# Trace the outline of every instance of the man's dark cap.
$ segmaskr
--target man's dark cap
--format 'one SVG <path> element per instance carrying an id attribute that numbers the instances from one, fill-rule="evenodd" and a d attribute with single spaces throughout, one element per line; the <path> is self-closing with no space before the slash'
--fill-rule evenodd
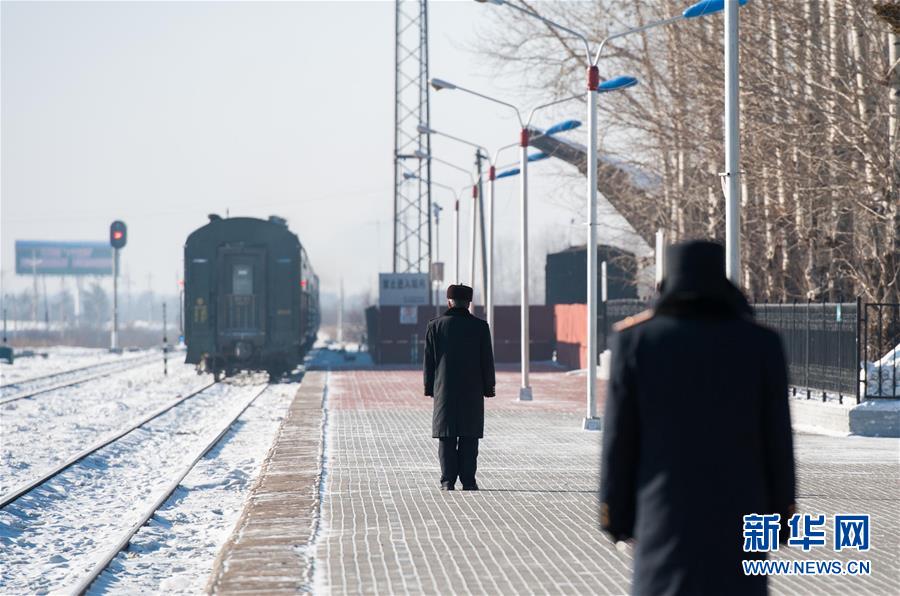
<path id="1" fill-rule="evenodd" d="M 670 290 L 702 291 L 709 288 L 721 286 L 726 281 L 725 254 L 724 246 L 715 242 L 695 240 L 675 244 L 667 247 L 665 265 L 664 286 Z"/>
<path id="2" fill-rule="evenodd" d="M 473 288 L 463 285 L 450 285 L 447 289 L 447 298 L 457 300 L 471 302 L 473 297 Z"/>
<path id="3" fill-rule="evenodd" d="M 726 276 L 724 247 L 717 242 L 695 240 L 676 244 L 668 247 L 666 251 L 665 273 L 660 289 L 660 293 L 655 309 L 656 313 L 677 312 L 685 311 L 685 304 L 692 303 L 695 309 L 701 304 L 704 312 L 726 312 L 752 317 L 752 309 L 740 289 L 729 281 Z"/>

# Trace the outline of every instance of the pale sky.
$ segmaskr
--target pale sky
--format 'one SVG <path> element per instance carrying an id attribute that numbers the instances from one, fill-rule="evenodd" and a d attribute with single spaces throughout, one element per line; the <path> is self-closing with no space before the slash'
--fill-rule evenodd
<path id="1" fill-rule="evenodd" d="M 336 292 L 341 276 L 350 294 L 375 287 L 378 271 L 390 271 L 392 242 L 394 2 L 180 3 L 2 3 L 2 180 L 0 244 L 5 291 L 27 288 L 30 278 L 14 276 L 14 240 L 107 240 L 109 221 L 123 218 L 129 226 L 129 244 L 123 253 L 123 267 L 138 292 L 152 283 L 156 292 L 175 293 L 185 237 L 212 213 L 264 217 L 274 213 L 285 217 L 307 250 L 326 292 Z M 517 102 L 518 80 L 495 76 L 474 51 L 478 21 L 491 7 L 468 1 L 430 3 L 431 75 Z M 544 246 L 583 242 L 583 228 L 569 225 L 575 214 L 559 205 L 560 193 L 583 193 L 583 181 L 571 179 L 573 168 L 544 161 L 531 167 L 530 208 L 533 261 L 542 270 Z M 432 127 L 494 147 L 516 141 L 518 124 L 509 113 L 459 92 L 432 93 Z M 498 183 L 498 253 L 517 265 L 519 212 L 517 180 Z M 435 137 L 433 154 L 467 167 L 472 163 L 471 149 Z M 465 175 L 435 163 L 433 178 L 456 187 L 466 183 Z M 580 104 L 535 119 L 539 127 L 570 116 L 583 119 Z M 441 256 L 447 261 L 451 229 L 448 209 L 441 223 Z M 434 188 L 434 199 L 450 207 L 448 194 Z M 532 98 L 520 98 L 525 109 Z"/>

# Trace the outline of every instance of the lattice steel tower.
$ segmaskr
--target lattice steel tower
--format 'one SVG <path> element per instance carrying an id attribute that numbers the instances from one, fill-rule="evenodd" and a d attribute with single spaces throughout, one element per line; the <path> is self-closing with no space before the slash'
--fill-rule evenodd
<path id="1" fill-rule="evenodd" d="M 429 94 L 427 0 L 395 0 L 395 109 L 393 271 L 397 273 L 416 272 L 429 272 L 431 263 L 430 135 L 418 132 L 419 124 L 430 125 Z"/>

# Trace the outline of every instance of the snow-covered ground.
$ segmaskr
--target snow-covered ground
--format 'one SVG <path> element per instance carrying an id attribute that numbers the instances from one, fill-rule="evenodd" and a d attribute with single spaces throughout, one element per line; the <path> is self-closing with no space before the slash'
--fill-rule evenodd
<path id="1" fill-rule="evenodd" d="M 11 488 L 33 479 L 127 423 L 211 381 L 209 376 L 198 376 L 191 365 L 169 362 L 169 376 L 164 377 L 161 362 L 152 362 L 145 365 L 82 384 L 52 391 L 33 398 L 16 401 L 0 406 L 3 439 L 0 443 L 0 493 L 5 493 Z"/>
<path id="2" fill-rule="evenodd" d="M 286 411 L 297 389 L 297 383 L 272 385 L 244 414 L 239 421 L 214 449 L 196 465 L 177 490 L 150 521 L 135 535 L 127 552 L 121 552 L 92 587 L 90 593 L 135 594 L 139 593 L 196 594 L 203 591 L 216 555 L 229 536 L 239 516 L 246 498 Z"/>
<path id="3" fill-rule="evenodd" d="M 117 354 L 111 353 L 106 349 L 71 347 L 59 347 L 33 348 L 38 355 L 24 358 L 17 358 L 13 364 L 9 364 L 4 361 L 0 364 L 0 384 L 4 385 L 45 375 L 53 374 L 81 367 L 113 362 L 122 361 L 152 352 L 146 350 Z M 46 359 L 38 354 L 47 354 Z"/>
<path id="4" fill-rule="evenodd" d="M 176 472 L 194 457 L 204 445 L 267 379 L 259 375 L 218 384 L 86 459 L 0 511 L 0 593 L 18 594 L 64 590 L 82 576 L 104 550 L 112 546 L 173 478 Z M 239 423 L 195 469 L 169 501 L 162 514 L 136 536 L 136 550 L 118 558 L 95 589 L 119 592 L 169 591 L 180 587 L 193 592 L 202 586 L 216 552 L 236 520 L 242 502 L 295 387 L 287 384 L 271 388 L 243 415 Z M 169 387 L 198 380 L 187 375 L 174 376 L 171 383 L 142 381 L 141 396 L 157 385 Z M 151 552 L 164 552 L 163 560 L 140 557 Z M 55 438 L 47 440 L 47 450 L 63 447 Z M 179 576 L 177 583 L 163 587 L 164 580 Z M 61 417 L 80 417 L 78 411 L 70 411 Z M 37 443 L 43 436 L 29 433 Z M 99 415 L 86 417 L 94 421 Z"/>

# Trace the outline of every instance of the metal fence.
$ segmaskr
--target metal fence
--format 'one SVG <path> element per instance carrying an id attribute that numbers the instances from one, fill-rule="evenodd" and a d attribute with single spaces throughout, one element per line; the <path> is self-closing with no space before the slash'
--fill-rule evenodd
<path id="1" fill-rule="evenodd" d="M 857 352 L 857 339 L 859 331 L 859 307 L 857 303 L 806 303 L 777 304 L 757 303 L 753 305 L 757 321 L 775 330 L 781 337 L 788 365 L 790 382 L 796 395 L 800 391 L 807 398 L 817 397 L 824 401 L 830 397 L 836 397 L 841 403 L 847 395 L 859 400 L 859 360 Z"/>
<path id="2" fill-rule="evenodd" d="M 651 303 L 643 300 L 635 299 L 620 299 L 600 302 L 598 328 L 598 341 L 599 351 L 603 352 L 609 347 L 609 343 L 612 333 L 613 326 L 618 322 L 628 317 L 650 308 Z"/>
<path id="3" fill-rule="evenodd" d="M 900 367 L 900 317 L 900 304 L 890 303 L 866 303 L 862 307 L 859 326 L 861 335 L 860 340 L 860 361 L 865 364 L 865 374 L 861 376 L 861 389 L 865 397 L 881 397 L 900 398 L 900 379 L 897 372 Z"/>
<path id="4" fill-rule="evenodd" d="M 847 396 L 859 403 L 863 398 L 900 398 L 900 388 L 897 369 L 900 362 L 897 347 L 900 342 L 900 305 L 857 302 L 835 303 L 812 302 L 783 304 L 754 303 L 756 320 L 778 332 L 783 342 L 793 392 L 809 399 L 836 399 L 842 403 Z M 649 307 L 651 303 L 639 300 L 613 300 L 601 304 L 598 324 L 599 350 L 607 349 L 614 324 Z"/>

